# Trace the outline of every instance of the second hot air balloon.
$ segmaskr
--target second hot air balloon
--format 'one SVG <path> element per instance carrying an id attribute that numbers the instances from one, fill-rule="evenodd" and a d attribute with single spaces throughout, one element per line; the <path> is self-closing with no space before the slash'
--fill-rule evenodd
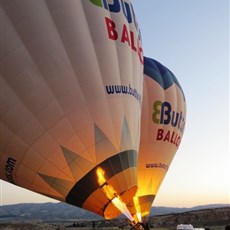
<path id="1" fill-rule="evenodd" d="M 137 222 L 147 221 L 151 208 L 153 202 L 161 184 L 180 145 L 184 131 L 186 116 L 186 103 L 183 91 L 175 75 L 166 67 L 157 61 L 148 57 L 144 57 L 144 72 L 143 95 L 143 99 L 141 123 L 141 132 L 139 153 L 138 160 L 138 190 L 129 207 L 131 213 Z"/>

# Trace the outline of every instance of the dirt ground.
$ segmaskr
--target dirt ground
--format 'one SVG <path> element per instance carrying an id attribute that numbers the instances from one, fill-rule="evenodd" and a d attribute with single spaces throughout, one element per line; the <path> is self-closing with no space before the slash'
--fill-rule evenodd
<path id="1" fill-rule="evenodd" d="M 0 229 L 3 230 L 118 230 L 121 228 L 117 227 L 111 227 L 97 228 L 79 227 L 67 227 L 63 225 L 57 226 L 59 225 L 54 225 L 43 223 L 0 223 Z M 209 226 L 205 228 L 207 228 L 211 230 L 225 230 L 225 226 Z M 154 228 L 154 230 L 171 230 L 176 229 L 173 227 L 171 228 Z M 126 230 L 130 229 L 127 227 L 123 229 Z M 199 230 L 201 229 L 196 229 Z"/>

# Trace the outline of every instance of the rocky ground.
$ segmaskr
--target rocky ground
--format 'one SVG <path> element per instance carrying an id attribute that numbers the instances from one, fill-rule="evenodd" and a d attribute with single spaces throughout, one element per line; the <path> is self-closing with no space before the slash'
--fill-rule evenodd
<path id="1" fill-rule="evenodd" d="M 196 228 L 200 228 L 212 230 L 225 230 L 225 226 L 230 224 L 230 206 L 225 208 L 220 208 L 210 209 L 180 213 L 163 215 L 154 216 L 149 218 L 149 225 L 151 229 L 158 230 L 174 230 L 178 224 L 192 224 Z M 128 221 L 123 219 L 118 219 L 110 221 L 101 220 L 91 221 L 90 220 L 84 221 L 75 221 L 77 222 L 63 220 L 58 222 L 52 221 L 27 221 L 17 221 L 13 218 L 10 220 L 0 222 L 0 229 L 3 230 L 39 230 L 61 230 L 65 229 L 74 230 L 84 230 L 88 229 L 95 230 L 101 229 L 105 230 L 120 229 L 129 229 Z"/>
<path id="2" fill-rule="evenodd" d="M 1 224 L 0 227 L 1 230 L 69 230 L 67 229 L 72 230 L 118 230 L 122 228 L 116 227 L 103 227 L 99 228 L 85 227 L 73 227 L 69 228 L 65 226 L 59 225 L 61 226 L 47 224 L 41 223 L 35 223 L 31 224 L 27 223 L 4 223 L 6 224 Z M 222 226 L 209 226 L 208 230 L 209 229 L 212 230 L 225 230 L 225 226 L 224 225 Z M 151 230 L 171 230 L 174 228 L 165 228 L 161 227 L 163 228 L 151 228 Z M 124 228 L 124 230 L 128 230 L 129 228 L 128 226 Z M 201 229 L 196 229 L 199 230 Z"/>
<path id="3" fill-rule="evenodd" d="M 182 223 L 186 224 L 191 224 L 195 227 L 197 228 L 201 227 L 216 226 L 220 226 L 229 225 L 230 223 L 230 207 L 225 207 L 227 208 L 204 209 L 204 210 L 193 211 L 181 213 L 165 215 L 160 215 L 152 217 L 149 221 L 151 226 L 156 227 L 166 227 L 170 228 L 171 226 L 175 226 L 178 224 Z"/>

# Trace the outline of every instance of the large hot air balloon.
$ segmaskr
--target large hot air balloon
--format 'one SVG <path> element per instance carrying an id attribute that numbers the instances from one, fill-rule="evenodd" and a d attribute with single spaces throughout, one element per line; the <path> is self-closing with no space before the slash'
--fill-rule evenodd
<path id="1" fill-rule="evenodd" d="M 141 132 L 139 153 L 138 160 L 138 190 L 133 200 L 129 205 L 130 213 L 134 216 L 136 221 L 146 221 L 150 211 L 152 204 L 160 186 L 167 172 L 175 154 L 181 142 L 185 126 L 186 104 L 183 91 L 178 81 L 173 73 L 167 68 L 157 61 L 150 58 L 144 57 L 144 72 L 143 95 L 143 99 L 141 123 Z"/>
<path id="2" fill-rule="evenodd" d="M 1 99 L 1 147 L 0 178 L 11 183 L 47 196 L 88 210 L 109 219 L 117 216 L 120 212 L 115 206 L 117 202 L 129 203 L 137 189 L 137 155 L 140 137 L 140 119 L 143 81 L 143 57 L 139 29 L 132 5 L 130 1 L 77 0 L 41 0 L 37 1 L 25 0 L 17 1 L 1 0 L 1 42 Z"/>

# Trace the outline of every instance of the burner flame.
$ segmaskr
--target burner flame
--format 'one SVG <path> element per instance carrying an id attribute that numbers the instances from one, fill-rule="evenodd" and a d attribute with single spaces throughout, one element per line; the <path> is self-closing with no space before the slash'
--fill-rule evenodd
<path id="1" fill-rule="evenodd" d="M 143 222 L 142 221 L 141 213 L 140 208 L 138 197 L 134 196 L 133 199 L 135 207 L 136 212 L 136 216 L 139 223 Z"/>
<path id="2" fill-rule="evenodd" d="M 106 196 L 114 205 L 117 209 L 121 211 L 121 213 L 125 215 L 130 221 L 133 221 L 133 218 L 130 213 L 126 205 L 122 200 L 117 194 L 115 190 L 112 186 L 107 183 L 105 176 L 105 172 L 102 168 L 98 167 L 96 171 L 96 172 L 98 179 L 98 183 L 103 190 Z"/>

